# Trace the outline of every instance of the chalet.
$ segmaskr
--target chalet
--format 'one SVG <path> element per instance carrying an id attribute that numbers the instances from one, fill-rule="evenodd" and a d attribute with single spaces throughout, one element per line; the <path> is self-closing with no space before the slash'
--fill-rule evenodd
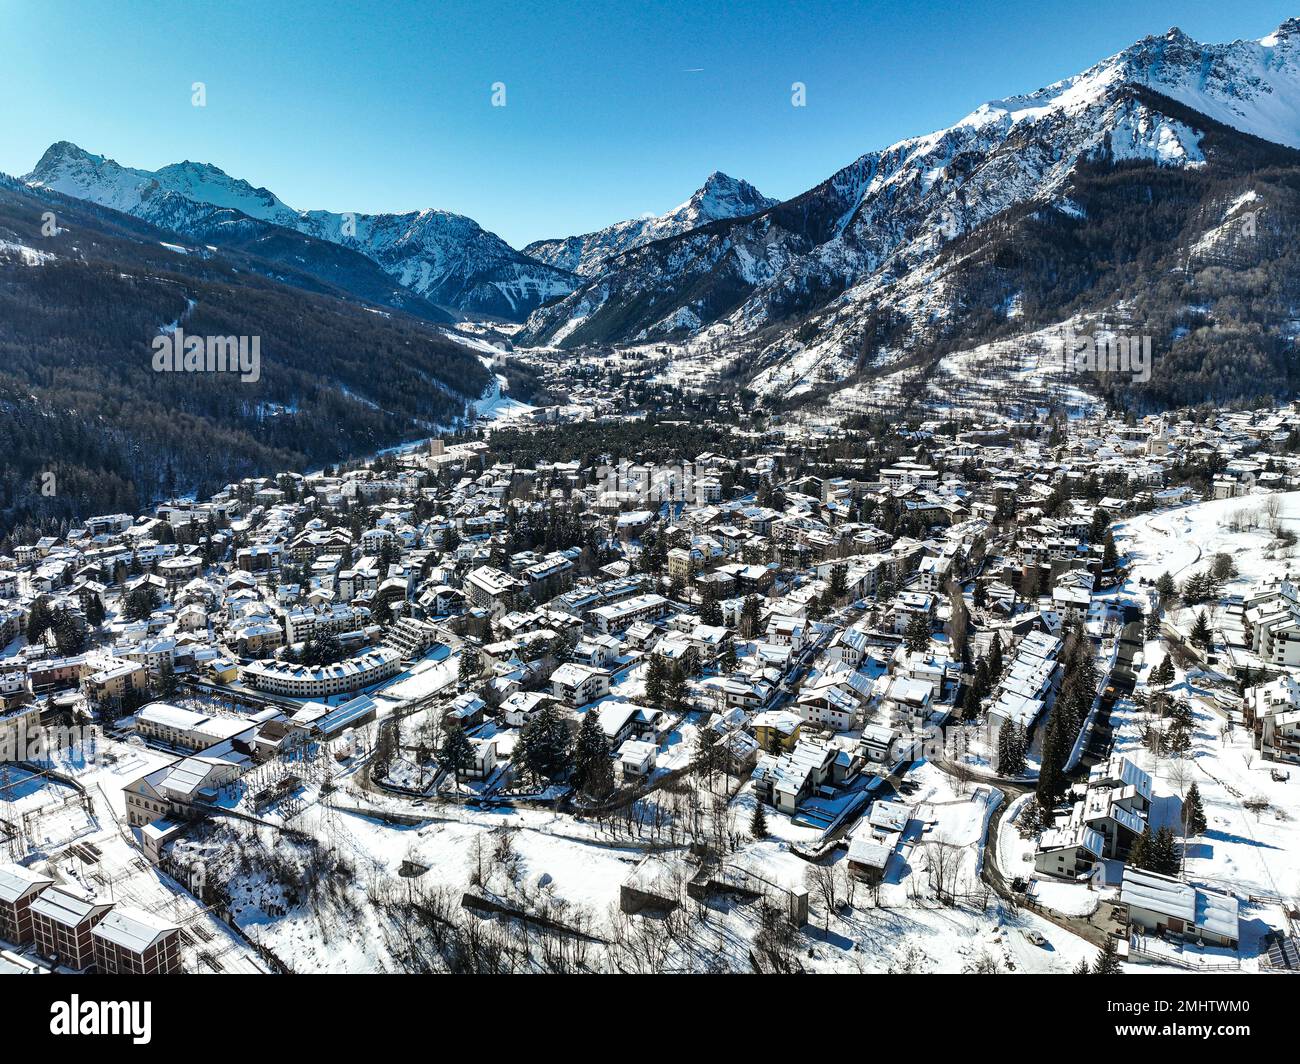
<path id="1" fill-rule="evenodd" d="M 1193 885 L 1172 877 L 1126 866 L 1120 897 L 1120 902 L 1128 907 L 1130 925 L 1148 934 L 1179 936 L 1185 940 L 1236 949 L 1239 943 L 1239 906 L 1235 896 Z"/>
<path id="2" fill-rule="evenodd" d="M 618 758 L 621 772 L 624 779 L 641 779 L 650 775 L 655 770 L 657 759 L 657 746 L 651 742 L 629 739 L 622 743 L 618 750 Z"/>
<path id="3" fill-rule="evenodd" d="M 1073 824 L 1063 828 L 1054 828 L 1044 831 L 1039 841 L 1034 861 L 1036 871 L 1043 874 L 1064 879 L 1075 880 L 1091 875 L 1102 860 L 1106 841 L 1097 831 L 1085 824 Z"/>

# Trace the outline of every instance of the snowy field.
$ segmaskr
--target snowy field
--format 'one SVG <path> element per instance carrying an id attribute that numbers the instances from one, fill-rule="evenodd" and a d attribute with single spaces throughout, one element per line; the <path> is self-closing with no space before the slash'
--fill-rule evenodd
<path id="1" fill-rule="evenodd" d="M 1188 575 L 1207 567 L 1217 552 L 1231 555 L 1240 575 L 1224 587 L 1224 594 L 1240 593 L 1262 577 L 1300 570 L 1296 555 L 1279 547 L 1275 536 L 1262 524 L 1268 519 L 1264 511 L 1274 499 L 1281 527 L 1300 532 L 1300 491 L 1276 494 L 1207 501 L 1173 509 L 1145 514 L 1114 524 L 1113 531 L 1118 550 L 1130 560 L 1129 588 L 1136 587 L 1140 580 L 1155 582 L 1165 571 L 1181 583 Z M 1237 520 L 1257 513 L 1262 527 L 1236 530 L 1230 526 Z"/>

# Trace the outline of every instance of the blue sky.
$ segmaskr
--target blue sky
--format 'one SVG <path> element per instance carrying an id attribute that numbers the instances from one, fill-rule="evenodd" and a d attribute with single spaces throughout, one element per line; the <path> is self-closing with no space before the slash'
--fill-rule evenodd
<path id="1" fill-rule="evenodd" d="M 534 239 L 580 232 L 678 204 L 715 168 L 751 181 L 767 194 L 784 198 L 802 192 L 865 151 L 949 124 L 985 100 L 1036 89 L 1173 24 L 1203 42 L 1263 36 L 1295 10 L 1264 0 L 1231 4 L 1137 0 L 932 3 L 925 0 L 870 2 L 555 2 L 392 0 L 373 4 L 285 0 L 0 0 L 0 35 L 6 55 L 0 81 L 0 171 L 24 174 L 53 140 L 67 139 L 129 165 L 151 168 L 182 159 L 206 161 L 273 191 L 294 207 L 373 211 L 437 207 L 467 214 L 518 247 Z M 207 84 L 207 107 L 191 107 L 191 83 Z M 807 107 L 791 107 L 791 84 L 805 83 Z M 506 107 L 491 107 L 492 83 L 506 84 Z"/>

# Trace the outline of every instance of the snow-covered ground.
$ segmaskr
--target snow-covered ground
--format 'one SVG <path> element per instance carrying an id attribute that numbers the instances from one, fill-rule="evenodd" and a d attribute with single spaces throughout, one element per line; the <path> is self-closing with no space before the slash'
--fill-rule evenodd
<path id="1" fill-rule="evenodd" d="M 173 760 L 173 756 L 134 745 L 97 738 L 94 748 L 78 746 L 52 752 L 48 767 L 76 780 L 85 793 L 66 783 L 37 777 L 14 765 L 0 767 L 0 819 L 23 826 L 23 856 L 32 856 L 25 864 L 79 894 L 144 910 L 182 929 L 182 960 L 189 972 L 253 972 L 265 970 L 251 948 L 185 889 L 145 860 L 127 838 L 124 785 Z"/>
<path id="2" fill-rule="evenodd" d="M 1261 577 L 1297 570 L 1300 566 L 1292 552 L 1280 547 L 1274 534 L 1266 527 L 1268 506 L 1277 506 L 1279 526 L 1300 532 L 1300 491 L 1209 501 L 1141 515 L 1114 524 L 1113 532 L 1118 550 L 1129 558 L 1129 587 L 1144 581 L 1154 582 L 1166 571 L 1181 583 L 1190 574 L 1206 568 L 1218 552 L 1230 554 L 1240 575 L 1224 587 L 1225 594 L 1243 591 Z M 1245 525 L 1257 522 L 1259 527 L 1234 529 L 1233 525 Z"/>

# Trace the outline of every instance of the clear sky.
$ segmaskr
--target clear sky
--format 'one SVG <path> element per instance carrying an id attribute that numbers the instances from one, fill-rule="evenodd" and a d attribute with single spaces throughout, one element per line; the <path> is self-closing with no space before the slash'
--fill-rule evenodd
<path id="1" fill-rule="evenodd" d="M 1202 42 L 1261 37 L 1294 13 L 1284 3 L 1116 0 L 806 2 L 670 0 L 386 0 L 369 4 L 319 0 L 0 0 L 0 171 L 25 174 L 51 142 L 65 139 L 129 165 L 152 168 L 184 159 L 208 162 L 274 192 L 295 208 L 382 211 L 435 207 L 467 214 L 517 247 L 537 238 L 588 231 L 621 219 L 672 208 L 719 168 L 781 198 L 799 193 L 866 151 L 949 124 L 986 100 L 1028 91 L 1078 71 L 1140 38 L 1176 25 Z M 207 107 L 191 106 L 191 83 L 206 83 Z M 806 84 L 806 107 L 791 106 L 791 85 Z M 506 107 L 490 105 L 494 82 L 506 85 Z"/>

